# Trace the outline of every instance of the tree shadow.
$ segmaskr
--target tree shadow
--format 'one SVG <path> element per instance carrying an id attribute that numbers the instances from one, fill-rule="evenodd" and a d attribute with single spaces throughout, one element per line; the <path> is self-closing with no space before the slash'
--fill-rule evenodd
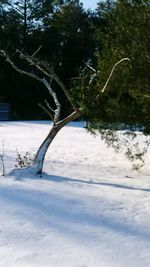
<path id="1" fill-rule="evenodd" d="M 33 173 L 32 172 L 32 167 L 30 171 L 30 167 L 26 167 L 28 168 L 16 169 L 11 170 L 13 171 L 8 172 L 10 177 L 13 176 L 13 179 L 15 175 L 15 180 L 26 180 L 26 176 L 27 177 L 30 179 L 38 179 L 51 181 L 59 183 L 73 183 L 84 184 L 101 186 L 105 186 L 114 188 L 130 190 L 137 191 L 150 192 L 150 188 L 144 188 L 140 187 L 132 186 L 121 184 L 109 182 L 105 182 L 89 180 L 84 179 L 72 178 L 54 175 L 50 175 L 47 173 L 36 175 Z"/>
<path id="2" fill-rule="evenodd" d="M 25 221 L 31 222 L 36 228 L 38 225 L 43 228 L 47 227 L 64 235 L 73 237 L 82 240 L 86 239 L 87 240 L 93 238 L 99 242 L 99 238 L 98 233 L 101 226 L 106 233 L 109 231 L 123 235 L 135 237 L 145 241 L 149 243 L 150 239 L 150 233 L 145 231 L 141 229 L 136 226 L 130 224 L 126 224 L 121 217 L 115 216 L 111 216 L 111 213 L 105 214 L 102 209 L 99 213 L 91 213 L 91 210 L 89 209 L 84 210 L 85 206 L 86 199 L 84 200 L 79 198 L 74 194 L 66 195 L 56 191 L 51 190 L 48 192 L 41 191 L 39 188 L 37 189 L 17 187 L 4 187 L 0 188 L 0 192 L 1 198 L 6 200 L 7 205 L 9 204 L 10 208 L 18 206 L 19 208 L 19 213 L 17 213 L 15 208 L 15 216 L 20 217 L 24 217 Z M 69 182 L 73 180 L 75 182 L 83 182 L 82 180 L 68 179 L 69 178 L 60 177 L 60 180 L 58 177 L 57 182 Z M 47 176 L 47 180 L 52 180 L 56 182 L 56 176 Z M 86 226 L 96 230 L 95 232 L 86 231 Z M 112 209 L 109 202 L 107 202 L 107 211 Z M 100 200 L 102 204 L 106 204 L 105 199 L 101 198 Z M 88 198 L 89 201 L 94 204 L 95 200 Z M 91 181 L 86 183 L 91 184 Z"/>
<path id="3" fill-rule="evenodd" d="M 40 179 L 63 183 L 78 183 L 92 185 L 105 186 L 112 187 L 120 189 L 124 189 L 129 190 L 139 191 L 150 192 L 150 188 L 142 188 L 136 187 L 125 185 L 119 184 L 108 182 L 99 182 L 90 180 L 86 180 L 75 178 L 71 178 L 60 176 L 44 174 L 38 177 L 40 178 Z"/>

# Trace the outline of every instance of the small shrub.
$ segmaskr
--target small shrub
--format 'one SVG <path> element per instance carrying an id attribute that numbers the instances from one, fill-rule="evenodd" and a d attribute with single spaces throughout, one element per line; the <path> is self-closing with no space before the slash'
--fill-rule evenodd
<path id="1" fill-rule="evenodd" d="M 28 167 L 32 165 L 35 157 L 35 155 L 33 155 L 29 152 L 26 152 L 25 155 L 21 155 L 18 151 L 17 154 L 17 155 L 15 167 L 18 168 L 23 168 Z"/>

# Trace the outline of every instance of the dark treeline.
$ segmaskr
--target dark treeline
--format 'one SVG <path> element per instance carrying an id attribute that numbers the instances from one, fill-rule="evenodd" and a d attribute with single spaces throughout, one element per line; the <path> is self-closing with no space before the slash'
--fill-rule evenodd
<path id="1" fill-rule="evenodd" d="M 40 51 L 37 56 L 42 60 L 48 61 L 55 71 L 67 85 L 70 81 L 70 79 L 78 74 L 79 67 L 83 67 L 86 61 L 93 58 L 96 47 L 95 32 L 94 28 L 98 20 L 92 12 L 84 10 L 82 4 L 77 0 L 59 1 L 37 1 L 25 0 L 23 1 L 1 1 L 0 10 L 0 48 L 8 51 L 12 59 L 15 58 L 15 50 L 19 49 L 31 55 L 41 46 Z M 41 118 L 45 115 L 38 106 L 38 102 L 42 103 L 48 96 L 46 90 L 33 80 L 20 75 L 13 70 L 5 63 L 0 59 L 0 94 L 4 99 L 12 104 L 13 118 L 18 118 L 22 119 L 27 118 Z M 68 108 L 64 98 L 64 105 Z M 63 94 L 59 96 L 63 98 Z"/>
<path id="2" fill-rule="evenodd" d="M 84 84 L 74 83 L 73 97 L 76 98 L 77 103 L 82 106 L 86 118 L 97 124 L 99 121 L 116 123 L 120 122 L 135 124 L 145 125 L 148 131 L 149 126 L 150 98 L 150 36 L 149 32 L 150 26 L 150 1 L 146 0 L 142 1 L 138 0 L 134 1 L 123 0 L 119 1 L 99 1 L 95 11 L 85 10 L 81 2 L 77 0 L 31 0 L 17 1 L 5 0 L 0 2 L 0 49 L 5 49 L 10 55 L 12 60 L 16 58 L 15 50 L 19 49 L 31 55 L 41 46 L 40 50 L 37 55 L 40 60 L 46 60 L 67 85 L 72 82 L 72 78 L 80 75 L 87 62 L 97 70 L 97 80 L 93 83 L 92 88 L 86 85 L 86 79 L 84 79 Z M 50 101 L 47 91 L 35 81 L 26 77 L 24 77 L 15 72 L 3 59 L 0 59 L 0 102 L 10 102 L 12 106 L 13 119 L 36 119 L 47 118 L 37 103 L 43 103 L 46 98 Z M 131 63 L 121 64 L 116 70 L 103 97 L 99 97 L 101 88 L 102 88 L 114 64 L 123 57 L 130 57 Z M 69 107 L 64 96 L 59 93 L 59 97 L 63 99 L 64 113 L 66 113 Z"/>

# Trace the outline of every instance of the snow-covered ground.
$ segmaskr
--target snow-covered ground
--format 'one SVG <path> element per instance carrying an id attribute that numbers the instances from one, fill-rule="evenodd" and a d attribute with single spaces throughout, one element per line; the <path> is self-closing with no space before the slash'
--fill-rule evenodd
<path id="1" fill-rule="evenodd" d="M 150 170 L 148 164 L 150 157 L 148 152 L 145 167 L 139 172 L 132 171 L 132 165 L 120 154 L 115 154 L 112 149 L 107 149 L 100 137 L 94 137 L 87 133 L 80 123 L 73 123 L 62 129 L 52 144 L 47 154 L 44 168 L 45 174 L 41 177 L 28 174 L 19 171 L 17 175 L 0 176 L 0 267 L 150 267 Z M 4 155 L 6 172 L 13 170 L 17 154 L 16 150 L 22 154 L 28 151 L 34 153 L 41 142 L 48 132 L 49 126 L 47 122 L 0 122 L 0 155 L 4 147 L 5 153 Z"/>

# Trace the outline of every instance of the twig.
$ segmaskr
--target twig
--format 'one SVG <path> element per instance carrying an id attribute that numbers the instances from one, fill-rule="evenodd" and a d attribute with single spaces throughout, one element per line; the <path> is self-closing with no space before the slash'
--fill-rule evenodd
<path id="1" fill-rule="evenodd" d="M 53 115 L 40 103 L 37 104 L 49 115 L 52 120 L 53 122 L 54 120 Z"/>
<path id="2" fill-rule="evenodd" d="M 94 72 L 96 72 L 96 70 L 88 64 L 85 65 Z M 83 69 L 83 71 L 84 71 L 84 70 Z"/>
<path id="3" fill-rule="evenodd" d="M 50 105 L 46 99 L 45 102 L 45 103 L 48 109 L 50 109 L 54 114 L 55 111 Z"/>
<path id="4" fill-rule="evenodd" d="M 53 90 L 48 82 L 45 78 L 41 78 L 36 75 L 33 73 L 25 71 L 19 68 L 12 62 L 10 58 L 6 53 L 4 50 L 0 50 L 0 54 L 5 58 L 6 62 L 8 62 L 12 67 L 13 68 L 18 72 L 24 75 L 26 75 L 30 77 L 35 79 L 40 82 L 43 83 L 48 90 L 51 96 L 52 96 L 56 106 L 55 114 L 54 118 L 54 122 L 57 123 L 59 120 L 61 106 L 58 99 L 56 94 Z M 21 57 L 23 55 L 24 58 L 26 58 L 26 56 L 22 54 L 21 53 Z M 30 58 L 30 62 L 32 63 L 32 61 Z"/>
<path id="5" fill-rule="evenodd" d="M 34 58 L 23 54 L 20 50 L 16 50 L 20 55 L 22 59 L 23 59 L 27 60 L 30 64 L 34 66 L 44 74 L 55 81 L 60 87 L 63 91 L 73 108 L 75 109 L 76 107 L 72 100 L 72 99 L 68 91 L 67 90 L 66 86 L 64 84 L 57 74 L 55 73 L 54 72 L 50 67 L 46 65 L 46 62 L 42 63 L 44 62 L 39 62 L 38 60 Z"/>
<path id="6" fill-rule="evenodd" d="M 38 49 L 32 54 L 34 55 L 31 55 L 31 58 L 35 56 L 40 50 L 42 47 L 42 45 L 40 45 Z"/>
<path id="7" fill-rule="evenodd" d="M 114 65 L 107 80 L 104 86 L 101 91 L 101 93 L 105 93 L 103 92 L 105 91 L 108 84 L 112 76 L 115 69 L 118 65 L 124 61 L 129 61 L 130 62 L 132 61 L 128 58 L 124 58 L 122 59 L 114 64 Z"/>

